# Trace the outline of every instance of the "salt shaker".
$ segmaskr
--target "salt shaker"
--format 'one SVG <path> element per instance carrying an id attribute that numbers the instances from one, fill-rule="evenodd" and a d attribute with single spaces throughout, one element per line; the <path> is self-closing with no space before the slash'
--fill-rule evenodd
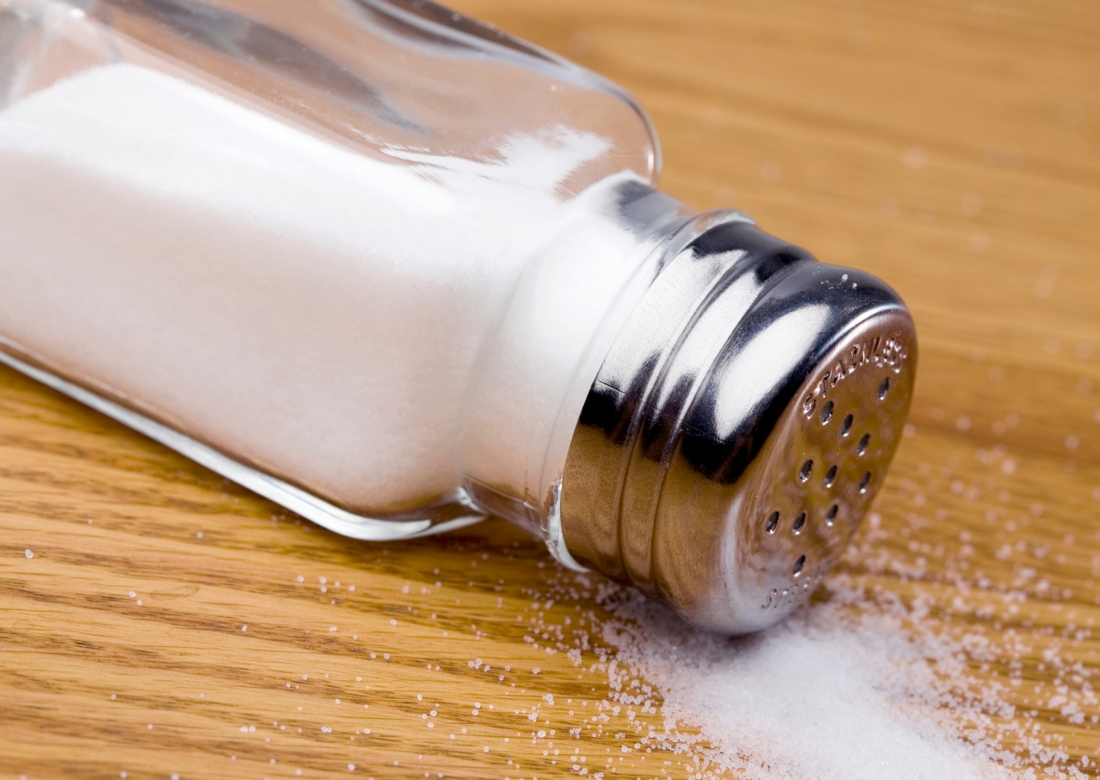
<path id="1" fill-rule="evenodd" d="M 105 413 L 328 529 L 360 539 L 391 540 L 437 533 L 497 514 L 540 536 L 564 566 L 592 568 L 661 600 L 699 628 L 728 635 L 766 628 L 802 603 L 845 546 L 883 481 L 909 408 L 917 354 L 913 321 L 896 293 L 868 273 L 817 263 L 807 252 L 770 236 L 737 210 L 699 212 L 653 188 L 659 165 L 658 142 L 642 109 L 619 88 L 586 70 L 489 27 L 423 0 L 0 0 L 0 360 Z"/>

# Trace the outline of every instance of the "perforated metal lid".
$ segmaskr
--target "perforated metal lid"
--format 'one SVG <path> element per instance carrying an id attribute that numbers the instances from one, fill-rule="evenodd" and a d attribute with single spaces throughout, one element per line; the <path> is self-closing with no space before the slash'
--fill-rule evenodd
<path id="1" fill-rule="evenodd" d="M 803 251 L 764 234 L 748 223 L 734 222 L 711 229 L 682 251 L 659 277 L 617 339 L 591 389 L 570 448 L 562 489 L 562 531 L 570 553 L 578 560 L 668 603 L 694 625 L 725 635 L 753 631 L 778 621 L 806 598 L 843 549 L 876 495 L 901 436 L 913 389 L 917 345 L 912 321 L 900 298 L 882 282 L 862 272 L 820 264 Z"/>

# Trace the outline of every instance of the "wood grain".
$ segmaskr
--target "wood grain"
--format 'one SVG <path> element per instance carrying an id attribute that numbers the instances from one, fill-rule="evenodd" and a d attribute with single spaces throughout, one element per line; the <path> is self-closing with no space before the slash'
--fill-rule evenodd
<path id="1" fill-rule="evenodd" d="M 457 7 L 592 68 L 629 88 L 651 112 L 665 145 L 665 189 L 698 207 L 732 205 L 752 213 L 767 230 L 807 247 L 821 259 L 867 269 L 892 283 L 914 309 L 923 359 L 909 433 L 876 506 L 880 527 L 863 529 L 841 571 L 904 597 L 919 586 L 948 628 L 996 638 L 1011 631 L 1031 648 L 1013 669 L 1004 657 L 972 671 L 993 681 L 1019 673 L 1027 684 L 1010 689 L 1020 712 L 1035 711 L 1042 737 L 1074 757 L 1100 758 L 1096 707 L 1080 723 L 1048 704 L 1060 682 L 1043 657 L 1051 649 L 1095 672 L 1100 644 L 1090 631 L 1100 617 L 1100 96 L 1100 5 L 1083 1 L 1007 0 L 1003 3 L 666 0 L 459 0 Z M 639 725 L 620 713 L 597 728 L 589 719 L 608 694 L 608 681 L 586 649 L 579 664 L 530 631 L 533 620 L 596 630 L 602 615 L 590 589 L 549 606 L 544 595 L 560 575 L 539 545 L 501 523 L 488 523 L 447 537 L 405 544 L 369 545 L 330 535 L 6 368 L 0 371 L 0 776 L 170 778 L 380 777 L 555 777 L 614 768 L 619 777 L 684 777 L 684 757 L 632 749 Z M 1014 612 L 1001 596 L 1007 589 L 1028 595 Z"/>

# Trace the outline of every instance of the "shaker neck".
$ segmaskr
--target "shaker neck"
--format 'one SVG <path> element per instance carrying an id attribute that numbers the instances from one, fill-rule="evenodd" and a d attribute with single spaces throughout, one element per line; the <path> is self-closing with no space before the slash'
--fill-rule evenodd
<path id="1" fill-rule="evenodd" d="M 531 255 L 495 330 L 482 349 L 468 394 L 468 410 L 462 450 L 465 492 L 485 511 L 509 520 L 547 540 L 551 549 L 564 564 L 576 567 L 560 539 L 557 517 L 559 490 L 572 437 L 590 389 L 625 323 L 672 260 L 700 235 L 724 222 L 751 222 L 746 215 L 728 210 L 702 213 L 633 177 L 605 181 L 578 196 L 552 237 Z"/>

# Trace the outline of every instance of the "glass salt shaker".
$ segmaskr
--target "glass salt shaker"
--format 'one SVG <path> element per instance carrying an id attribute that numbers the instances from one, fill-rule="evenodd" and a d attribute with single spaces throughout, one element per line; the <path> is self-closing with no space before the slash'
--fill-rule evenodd
<path id="1" fill-rule="evenodd" d="M 422 0 L 320 0 L 308 4 L 257 0 L 0 0 L 0 361 L 78 399 L 332 531 L 361 539 L 392 540 L 437 533 L 497 514 L 540 536 L 564 566 L 592 568 L 661 600 L 702 629 L 730 635 L 770 626 L 801 603 L 837 558 L 879 489 L 899 440 L 913 389 L 916 347 L 912 318 L 895 292 L 868 273 L 817 263 L 808 253 L 762 232 L 740 211 L 699 212 L 653 188 L 660 163 L 656 137 L 642 109 L 623 91 L 589 71 L 473 20 Z"/>

